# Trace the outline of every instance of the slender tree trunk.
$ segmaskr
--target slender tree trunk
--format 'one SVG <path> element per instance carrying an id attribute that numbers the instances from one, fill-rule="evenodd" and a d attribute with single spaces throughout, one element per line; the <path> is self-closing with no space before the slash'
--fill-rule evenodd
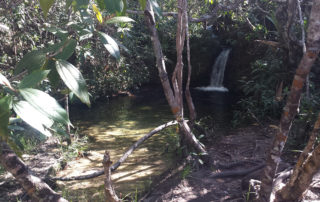
<path id="1" fill-rule="evenodd" d="M 58 202 L 65 202 L 67 201 L 54 191 L 44 182 L 42 180 L 31 173 L 28 168 L 9 146 L 4 142 L 0 142 L 0 161 L 1 165 L 15 177 L 26 191 L 28 195 L 32 197 L 34 202 L 35 201 Z"/>
<path id="2" fill-rule="evenodd" d="M 178 0 L 178 8 L 179 10 L 178 15 L 177 36 L 176 40 L 177 50 L 177 63 L 172 76 L 172 87 L 171 87 L 166 68 L 162 51 L 161 45 L 155 25 L 155 21 L 153 9 L 149 1 L 147 1 L 145 13 L 145 18 L 149 29 L 151 33 L 151 39 L 153 46 L 154 51 L 156 58 L 156 62 L 159 73 L 159 75 L 164 91 L 165 95 L 170 107 L 172 112 L 177 120 L 182 131 L 189 144 L 193 146 L 196 150 L 196 151 L 205 155 L 207 154 L 205 149 L 195 137 L 192 133 L 189 127 L 183 117 L 183 100 L 182 95 L 183 91 L 182 84 L 182 68 L 183 70 L 182 54 L 186 32 L 185 29 L 186 28 L 185 24 L 186 19 L 183 14 L 186 8 L 186 4 L 185 0 Z"/>
<path id="3" fill-rule="evenodd" d="M 72 140 L 70 129 L 70 125 L 68 123 L 66 126 L 66 131 L 68 136 L 67 143 L 69 145 L 71 144 Z M 66 109 L 68 120 L 69 118 L 69 98 L 67 93 L 65 96 L 65 111 Z"/>
<path id="4" fill-rule="evenodd" d="M 308 29 L 307 48 L 306 52 L 303 56 L 299 65 L 296 71 L 289 95 L 281 117 L 279 128 L 274 140 L 273 145 L 269 154 L 267 157 L 267 164 L 264 170 L 262 178 L 262 182 L 261 189 L 259 195 L 260 201 L 269 201 L 271 190 L 272 192 L 272 184 L 275 173 L 276 168 L 280 160 L 280 156 L 286 142 L 291 125 L 299 107 L 303 86 L 305 82 L 306 78 L 310 71 L 311 67 L 314 63 L 316 59 L 319 52 L 320 42 L 320 1 L 314 0 L 310 18 L 310 21 Z"/>
<path id="5" fill-rule="evenodd" d="M 185 19 L 186 27 L 186 36 L 187 54 L 188 70 L 188 74 L 186 86 L 185 93 L 186 100 L 189 112 L 189 117 L 190 121 L 189 125 L 192 127 L 196 118 L 196 112 L 192 97 L 190 91 L 190 84 L 192 69 L 190 58 L 190 41 L 189 32 L 188 19 L 188 15 L 187 11 L 188 5 L 186 5 L 186 9 L 184 13 L 186 20 Z"/>

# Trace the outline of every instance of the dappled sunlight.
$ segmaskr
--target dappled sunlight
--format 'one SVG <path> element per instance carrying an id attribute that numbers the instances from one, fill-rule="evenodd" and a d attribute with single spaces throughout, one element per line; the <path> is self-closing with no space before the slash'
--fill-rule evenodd
<path id="1" fill-rule="evenodd" d="M 68 162 L 66 168 L 57 174 L 59 177 L 85 175 L 93 172 L 102 169 L 102 161 L 105 150 L 109 151 L 112 161 L 116 162 L 132 144 L 159 125 L 171 120 L 171 115 L 166 105 L 163 105 L 166 109 L 147 104 L 139 104 L 132 105 L 127 101 L 131 98 L 120 98 L 120 102 L 111 102 L 107 105 L 102 106 L 74 115 L 76 118 L 76 124 L 80 127 L 80 132 L 93 138 L 94 141 L 88 143 L 87 148 L 89 155 Z M 113 182 L 117 192 L 124 194 L 135 192 L 136 190 L 140 192 L 148 189 L 153 179 L 168 169 L 172 166 L 172 161 L 170 156 L 167 152 L 168 148 L 168 139 L 170 139 L 170 134 L 156 134 L 144 143 L 132 153 L 129 157 L 112 175 Z M 61 186 L 68 190 L 69 196 L 76 196 L 76 192 L 81 191 L 90 198 L 92 196 L 92 192 L 103 191 L 103 176 L 96 178 L 87 180 L 66 182 L 59 182 Z M 120 109 L 119 105 L 126 105 Z M 119 110 L 117 114 L 114 110 Z"/>

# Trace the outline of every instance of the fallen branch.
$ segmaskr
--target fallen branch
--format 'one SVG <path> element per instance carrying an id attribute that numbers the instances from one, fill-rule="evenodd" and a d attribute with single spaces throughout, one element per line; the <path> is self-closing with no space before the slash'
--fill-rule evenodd
<path id="1" fill-rule="evenodd" d="M 111 174 L 111 170 L 110 165 L 111 167 L 112 162 L 110 158 L 109 152 L 105 151 L 104 157 L 102 163 L 104 168 L 105 178 L 104 182 L 105 184 L 105 189 L 106 201 L 111 202 L 116 202 L 120 201 L 120 200 L 116 194 L 114 189 L 112 185 Z"/>
<path id="2" fill-rule="evenodd" d="M 117 162 L 110 167 L 110 168 L 112 172 L 116 170 L 128 157 L 133 151 L 147 139 L 164 129 L 170 126 L 175 125 L 179 122 L 176 121 L 171 121 L 167 123 L 159 126 L 154 129 L 150 132 L 141 138 L 129 148 Z M 63 177 L 59 178 L 59 177 L 52 178 L 52 180 L 66 181 L 78 180 L 82 180 L 94 178 L 100 176 L 104 174 L 104 170 L 100 170 L 93 173 L 87 175 L 77 176 L 67 177 Z"/>
<path id="3" fill-rule="evenodd" d="M 236 177 L 243 176 L 260 169 L 264 167 L 265 165 L 265 163 L 262 163 L 254 167 L 246 169 L 236 170 L 232 171 L 228 171 L 217 173 L 212 174 L 211 173 L 210 178 L 219 178 Z"/>

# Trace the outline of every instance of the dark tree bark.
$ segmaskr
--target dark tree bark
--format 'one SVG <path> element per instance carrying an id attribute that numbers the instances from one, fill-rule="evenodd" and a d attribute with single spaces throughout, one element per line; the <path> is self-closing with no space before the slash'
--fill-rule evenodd
<path id="1" fill-rule="evenodd" d="M 26 191 L 28 195 L 32 197 L 34 202 L 35 201 L 60 202 L 65 202 L 67 201 L 58 194 L 51 189 L 48 185 L 39 178 L 32 174 L 28 168 L 8 145 L 4 142 L 0 142 L 0 161 L 1 165 L 15 177 Z"/>
<path id="2" fill-rule="evenodd" d="M 319 112 L 317 120 L 312 131 L 307 145 L 299 157 L 289 181 L 283 188 L 276 193 L 276 201 L 294 201 L 299 199 L 303 192 L 307 189 L 311 182 L 314 175 L 320 168 L 320 161 L 318 160 L 320 156 L 320 144 L 313 150 L 314 146 L 315 146 L 316 138 L 319 133 L 320 129 L 320 114 Z M 309 152 L 311 154 L 309 157 Z"/>
<path id="3" fill-rule="evenodd" d="M 313 3 L 308 30 L 307 45 L 307 51 L 303 56 L 299 65 L 296 71 L 289 95 L 287 101 L 286 105 L 284 108 L 280 122 L 278 131 L 276 135 L 270 152 L 267 158 L 267 165 L 264 170 L 264 173 L 262 177 L 262 183 L 260 193 L 259 192 L 260 201 L 269 201 L 271 190 L 272 192 L 272 184 L 275 173 L 276 168 L 280 160 L 280 156 L 286 142 L 291 125 L 299 107 L 301 95 L 306 78 L 310 71 L 311 67 L 314 63 L 316 59 L 319 52 L 320 44 L 320 1 L 314 0 Z"/>

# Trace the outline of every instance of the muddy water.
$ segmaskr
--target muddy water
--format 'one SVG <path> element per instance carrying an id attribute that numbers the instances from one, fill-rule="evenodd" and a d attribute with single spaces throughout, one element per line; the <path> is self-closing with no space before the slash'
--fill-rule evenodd
<path id="1" fill-rule="evenodd" d="M 86 174 L 102 168 L 102 160 L 105 149 L 109 151 L 113 162 L 116 162 L 127 149 L 137 140 L 157 126 L 172 120 L 172 116 L 164 98 L 150 97 L 119 97 L 103 103 L 99 103 L 90 109 L 74 110 L 71 111 L 71 118 L 74 125 L 79 128 L 78 132 L 88 135 L 94 141 L 89 141 L 86 145 L 90 155 L 84 158 L 79 158 L 67 163 L 66 169 L 58 173 L 58 176 L 72 176 Z M 174 127 L 152 137 L 140 146 L 112 175 L 113 181 L 116 189 L 122 197 L 128 194 L 132 194 L 146 190 L 154 178 L 162 173 L 172 166 L 174 160 L 170 151 L 169 145 L 175 144 L 176 138 L 173 132 L 177 129 Z M 77 201 L 102 201 L 103 195 L 103 177 L 99 177 L 93 179 L 80 181 L 62 182 L 65 197 Z"/>

